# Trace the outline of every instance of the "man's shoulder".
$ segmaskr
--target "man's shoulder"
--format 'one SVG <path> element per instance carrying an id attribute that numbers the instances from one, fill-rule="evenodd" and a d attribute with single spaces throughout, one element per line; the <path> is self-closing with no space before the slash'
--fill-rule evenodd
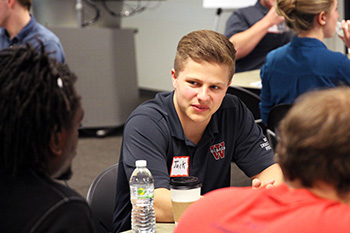
<path id="1" fill-rule="evenodd" d="M 9 174 L 1 173 L 3 186 L 0 193 L 1 199 L 1 205 L 4 206 L 4 209 L 9 208 L 14 211 L 20 209 L 22 210 L 20 215 L 16 215 L 16 218 L 10 218 L 13 212 L 9 212 L 9 215 L 4 216 L 3 219 L 7 223 L 3 227 L 6 229 L 14 229 L 14 224 L 23 223 L 15 229 L 20 229 L 24 228 L 29 229 L 35 228 L 53 221 L 45 221 L 53 216 L 61 216 L 65 213 L 65 217 L 68 214 L 63 210 L 67 209 L 87 215 L 89 212 L 88 205 L 83 197 L 73 190 L 65 186 L 54 181 L 48 177 L 42 174 L 34 172 L 26 172 L 21 175 L 14 177 Z"/>
<path id="2" fill-rule="evenodd" d="M 55 34 L 50 30 L 44 26 L 36 22 L 35 23 L 32 28 L 30 34 L 33 36 L 38 37 L 38 39 L 45 41 L 53 41 L 57 43 L 59 43 L 59 39 L 56 34 Z"/>
<path id="3" fill-rule="evenodd" d="M 241 103 L 241 101 L 237 96 L 230 94 L 226 94 L 219 109 L 220 110 L 228 110 L 226 109 L 232 110 L 234 111 L 238 109 Z"/>
<path id="4" fill-rule="evenodd" d="M 233 14 L 245 15 L 249 16 L 250 14 L 255 13 L 261 13 L 263 12 L 261 8 L 257 5 L 254 5 L 250 6 L 238 9 L 232 13 L 235 13 Z"/>
<path id="5" fill-rule="evenodd" d="M 215 114 L 216 116 L 215 120 L 216 119 L 221 122 L 224 121 L 226 122 L 227 120 L 230 121 L 230 119 L 244 119 L 244 123 L 245 121 L 246 123 L 248 118 L 245 116 L 249 113 L 248 109 L 239 97 L 236 96 L 231 94 L 226 94 L 225 98 L 224 98 L 220 107 Z M 230 122 L 234 122 L 238 123 L 236 121 L 232 121 Z M 243 122 L 242 120 L 241 124 L 241 126 Z"/>
<path id="6" fill-rule="evenodd" d="M 245 31 L 262 18 L 263 18 L 266 13 L 258 7 L 255 5 L 247 7 L 238 9 L 231 14 L 226 23 L 225 36 L 230 37 L 235 34 L 242 31 Z"/>
<path id="7" fill-rule="evenodd" d="M 164 93 L 159 93 L 154 97 L 156 98 L 146 101 L 141 104 L 130 114 L 129 119 L 134 117 L 137 116 L 142 116 L 149 117 L 153 119 L 158 118 L 163 118 L 168 115 L 169 115 L 170 110 L 172 107 L 172 94 L 169 92 L 162 92 Z"/>
<path id="8" fill-rule="evenodd" d="M 84 198 L 78 193 L 74 190 L 60 183 L 60 181 L 51 180 L 51 179 L 45 176 L 41 175 L 36 175 L 35 173 L 35 179 L 36 177 L 38 183 L 42 183 L 42 187 L 43 191 L 45 189 L 47 194 L 50 194 L 53 199 L 55 199 L 52 197 L 56 197 L 57 200 L 64 199 L 68 201 L 70 200 L 86 202 Z"/>

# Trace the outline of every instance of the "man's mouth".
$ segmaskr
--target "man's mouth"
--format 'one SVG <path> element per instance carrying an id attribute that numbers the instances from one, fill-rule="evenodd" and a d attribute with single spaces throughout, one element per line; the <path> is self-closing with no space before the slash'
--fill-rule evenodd
<path id="1" fill-rule="evenodd" d="M 209 109 L 209 107 L 208 106 L 198 105 L 192 105 L 193 108 L 198 111 L 205 111 Z"/>

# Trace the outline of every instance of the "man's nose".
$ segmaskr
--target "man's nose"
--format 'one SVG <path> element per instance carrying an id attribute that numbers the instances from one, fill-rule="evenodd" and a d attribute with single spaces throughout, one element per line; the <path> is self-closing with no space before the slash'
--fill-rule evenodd
<path id="1" fill-rule="evenodd" d="M 209 99 L 210 98 L 209 95 L 209 91 L 210 91 L 209 87 L 208 87 L 205 86 L 201 87 L 199 91 L 197 96 L 198 98 L 199 99 L 203 101 L 205 101 Z"/>

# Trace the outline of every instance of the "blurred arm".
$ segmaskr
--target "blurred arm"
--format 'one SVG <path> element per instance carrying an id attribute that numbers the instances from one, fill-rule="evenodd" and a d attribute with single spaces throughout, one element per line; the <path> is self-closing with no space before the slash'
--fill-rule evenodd
<path id="1" fill-rule="evenodd" d="M 275 163 L 264 170 L 260 173 L 252 177 L 253 182 L 252 183 L 252 187 L 255 188 L 262 188 L 267 187 L 267 188 L 281 184 L 283 181 L 283 175 L 282 171 L 280 167 L 277 163 Z"/>
<path id="2" fill-rule="evenodd" d="M 156 222 L 174 222 L 171 199 L 171 191 L 165 188 L 156 188 L 154 192 L 154 207 L 156 218 Z"/>
<path id="3" fill-rule="evenodd" d="M 274 6 L 269 11 L 267 15 L 248 29 L 242 32 L 238 33 L 234 35 L 229 39 L 234 45 L 237 52 L 235 57 L 238 59 L 242 58 L 249 54 L 256 46 L 266 34 L 271 26 L 281 23 L 285 19 L 281 16 L 277 15 Z"/>
<path id="4" fill-rule="evenodd" d="M 349 48 L 350 48 L 350 20 L 345 21 L 344 19 L 342 22 L 342 26 L 344 33 L 344 37 L 339 36 L 343 41 L 345 45 Z M 346 29 L 346 25 L 347 23 L 347 27 Z"/>

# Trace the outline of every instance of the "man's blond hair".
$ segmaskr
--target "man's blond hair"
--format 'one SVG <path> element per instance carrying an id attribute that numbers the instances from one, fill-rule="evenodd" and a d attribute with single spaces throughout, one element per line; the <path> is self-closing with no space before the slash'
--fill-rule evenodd
<path id="1" fill-rule="evenodd" d="M 209 30 L 198 30 L 200 31 L 195 31 L 188 34 L 183 37 L 178 44 L 177 49 L 176 55 L 174 63 L 175 75 L 176 75 L 183 70 L 186 62 L 190 59 L 198 63 L 204 62 L 220 64 L 221 65 L 223 64 L 228 66 L 230 70 L 230 81 L 235 71 L 235 57 L 236 51 L 232 43 L 223 35 L 219 33 Z"/>

